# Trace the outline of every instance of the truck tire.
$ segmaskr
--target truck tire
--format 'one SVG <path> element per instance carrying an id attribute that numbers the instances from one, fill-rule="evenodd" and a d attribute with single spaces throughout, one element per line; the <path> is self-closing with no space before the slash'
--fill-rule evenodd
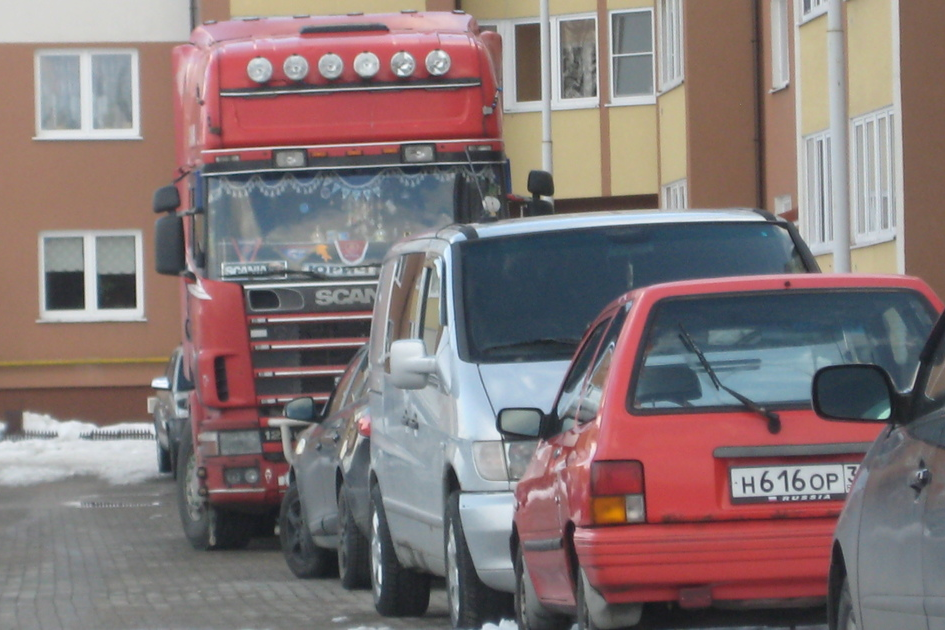
<path id="1" fill-rule="evenodd" d="M 292 482 L 284 494 L 279 513 L 279 536 L 281 548 L 288 567 L 296 577 L 303 579 L 326 577 L 332 574 L 335 568 L 335 556 L 334 551 L 316 546 L 307 525 L 297 485 Z"/>
<path id="2" fill-rule="evenodd" d="M 520 630 L 569 630 L 573 625 L 570 617 L 553 612 L 544 607 L 538 599 L 532 582 L 526 566 L 520 543 L 515 558 L 515 565 L 516 591 L 514 597 L 515 618 Z"/>
<path id="3" fill-rule="evenodd" d="M 199 495 L 200 481 L 197 476 L 196 456 L 194 451 L 192 434 L 189 427 L 185 427 L 181 440 L 178 465 L 177 486 L 178 509 L 185 535 L 193 547 L 198 550 L 243 549 L 250 541 L 252 530 L 252 519 L 248 516 L 222 510 L 211 506 L 204 497 Z"/>
<path id="4" fill-rule="evenodd" d="M 370 545 L 368 539 L 358 527 L 350 508 L 346 486 L 342 483 L 338 496 L 339 541 L 337 559 L 341 585 L 348 590 L 369 587 L 371 583 Z"/>
<path id="5" fill-rule="evenodd" d="M 511 594 L 500 592 L 489 587 L 482 582 L 477 573 L 464 536 L 459 509 L 459 491 L 453 491 L 447 502 L 445 520 L 445 548 L 447 601 L 453 628 L 478 628 L 488 622 L 497 623 L 505 616 L 510 616 L 513 609 L 513 598 Z"/>
<path id="6" fill-rule="evenodd" d="M 431 581 L 430 575 L 417 572 L 402 567 L 397 559 L 383 506 L 379 487 L 375 485 L 371 491 L 371 573 L 373 597 L 377 613 L 387 617 L 421 616 L 426 612 L 429 604 Z"/>

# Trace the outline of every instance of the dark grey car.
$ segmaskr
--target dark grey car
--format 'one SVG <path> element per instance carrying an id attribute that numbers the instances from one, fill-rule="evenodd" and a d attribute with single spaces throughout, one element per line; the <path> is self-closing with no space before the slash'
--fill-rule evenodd
<path id="1" fill-rule="evenodd" d="M 813 396 L 816 412 L 827 419 L 881 422 L 888 424 L 875 441 L 861 465 L 836 528 L 829 576 L 828 617 L 830 629 L 903 630 L 945 629 L 945 316 L 937 322 L 920 356 L 921 363 L 911 391 L 900 393 L 912 383 L 912 375 L 892 375 L 875 365 L 850 365 L 827 367 L 815 374 Z"/>
<path id="2" fill-rule="evenodd" d="M 298 435 L 291 459 L 290 480 L 280 511 L 280 542 L 288 565 L 296 576 L 304 578 L 325 576 L 333 572 L 336 562 L 343 587 L 356 588 L 370 586 L 368 544 L 365 532 L 369 531 L 370 509 L 368 484 L 370 419 L 367 409 L 366 389 L 368 368 L 366 347 L 362 347 L 355 355 L 340 378 L 323 414 L 318 417 L 316 402 L 310 398 L 297 399 L 286 405 L 285 414 L 287 418 L 315 423 Z"/>
<path id="3" fill-rule="evenodd" d="M 182 349 L 179 345 L 172 353 L 166 365 L 164 374 L 153 379 L 151 385 L 156 394 L 148 399 L 148 410 L 153 416 L 155 430 L 158 466 L 159 472 L 176 474 L 177 454 L 181 436 L 181 431 L 189 418 L 189 398 L 194 386 L 184 373 L 182 357 Z"/>

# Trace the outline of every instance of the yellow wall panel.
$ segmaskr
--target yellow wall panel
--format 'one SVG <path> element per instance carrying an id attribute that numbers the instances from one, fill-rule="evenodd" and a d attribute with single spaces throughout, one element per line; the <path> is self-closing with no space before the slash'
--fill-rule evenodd
<path id="1" fill-rule="evenodd" d="M 542 152 L 541 147 L 541 117 L 539 113 L 518 113 L 516 114 L 506 114 L 504 118 L 504 133 L 506 144 L 506 151 L 511 163 L 512 177 L 512 192 L 523 195 L 527 194 L 526 186 L 528 171 L 542 168 L 541 159 Z"/>
<path id="2" fill-rule="evenodd" d="M 659 97 L 657 105 L 659 118 L 659 138 L 660 184 L 664 185 L 687 177 L 687 136 L 686 93 L 684 84 Z"/>
<path id="3" fill-rule="evenodd" d="M 867 247 L 856 248 L 851 251 L 851 271 L 862 273 L 886 273 L 893 274 L 898 273 L 896 243 L 892 241 Z M 833 255 L 823 255 L 816 258 L 823 272 L 833 272 Z"/>
<path id="4" fill-rule="evenodd" d="M 846 3 L 847 15 L 847 32 L 849 99 L 848 107 L 852 118 L 890 105 L 893 100 L 893 82 L 892 10 L 889 0 L 860 0 Z"/>
<path id="5" fill-rule="evenodd" d="M 657 194 L 659 190 L 659 175 L 657 164 L 656 106 L 636 106 L 634 107 L 614 107 L 609 109 L 610 127 L 611 186 L 613 195 Z"/>
<path id="6" fill-rule="evenodd" d="M 596 108 L 555 112 L 552 117 L 553 156 L 556 196 L 563 198 L 573 198 L 594 197 L 602 195 L 601 182 L 600 114 Z"/>
<path id="7" fill-rule="evenodd" d="M 799 30 L 800 50 L 800 67 L 797 73 L 799 78 L 801 99 L 800 107 L 801 123 L 800 135 L 805 135 L 826 129 L 829 123 L 826 29 L 827 19 L 824 15 L 801 26 Z"/>

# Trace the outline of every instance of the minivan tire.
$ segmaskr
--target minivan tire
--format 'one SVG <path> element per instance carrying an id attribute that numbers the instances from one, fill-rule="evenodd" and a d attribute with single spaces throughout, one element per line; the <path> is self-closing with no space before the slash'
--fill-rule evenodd
<path id="1" fill-rule="evenodd" d="M 370 542 L 358 526 L 351 510 L 346 487 L 342 481 L 337 500 L 339 526 L 338 557 L 338 565 L 341 584 L 346 590 L 371 587 L 371 569 Z"/>
<path id="2" fill-rule="evenodd" d="M 447 601 L 453 628 L 478 628 L 488 622 L 497 623 L 513 610 L 513 596 L 490 588 L 481 581 L 477 573 L 467 545 L 461 521 L 459 506 L 460 491 L 455 491 L 450 494 L 446 507 L 444 544 L 445 549 Z"/>
<path id="3" fill-rule="evenodd" d="M 382 501 L 382 496 L 378 486 L 374 485 L 371 490 L 371 575 L 373 596 L 376 611 L 383 616 L 392 617 L 421 616 L 425 613 L 429 605 L 431 582 L 431 576 L 404 568 L 400 564 L 395 552 Z"/>

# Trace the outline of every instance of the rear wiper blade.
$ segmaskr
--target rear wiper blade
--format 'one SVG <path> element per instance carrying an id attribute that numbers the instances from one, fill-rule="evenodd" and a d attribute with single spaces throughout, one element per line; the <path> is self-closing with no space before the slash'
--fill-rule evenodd
<path id="1" fill-rule="evenodd" d="M 679 338 L 683 343 L 698 359 L 713 383 L 717 390 L 721 389 L 732 396 L 750 410 L 762 416 L 768 420 L 767 426 L 770 433 L 775 434 L 779 433 L 781 429 L 781 421 L 777 413 L 766 408 L 753 400 L 722 384 L 713 368 L 700 349 L 680 321 L 678 325 L 680 330 Z"/>

